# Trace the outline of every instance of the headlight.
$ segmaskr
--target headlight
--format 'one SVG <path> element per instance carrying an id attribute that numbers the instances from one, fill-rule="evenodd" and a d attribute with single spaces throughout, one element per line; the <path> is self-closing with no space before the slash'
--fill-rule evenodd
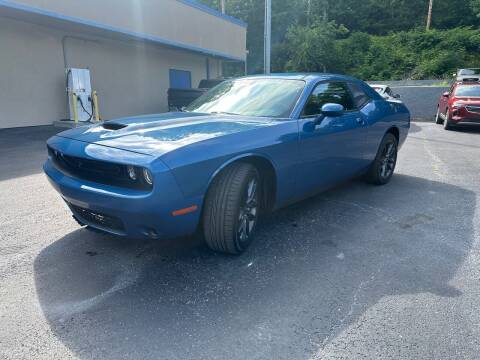
<path id="1" fill-rule="evenodd" d="M 454 107 L 459 107 L 464 106 L 464 103 L 462 102 L 455 102 L 451 105 Z"/>
<path id="2" fill-rule="evenodd" d="M 146 168 L 138 166 L 130 165 L 125 165 L 126 172 L 126 176 L 130 185 L 134 187 L 139 189 L 148 190 L 152 188 L 153 182 L 153 176 L 150 170 Z"/>
<path id="3" fill-rule="evenodd" d="M 127 172 L 130 179 L 134 181 L 137 179 L 137 175 L 135 167 L 131 166 L 127 166 Z"/>
<path id="4" fill-rule="evenodd" d="M 143 171 L 143 175 L 144 179 L 147 184 L 152 185 L 153 183 L 153 177 L 151 173 L 148 169 L 144 168 Z"/>

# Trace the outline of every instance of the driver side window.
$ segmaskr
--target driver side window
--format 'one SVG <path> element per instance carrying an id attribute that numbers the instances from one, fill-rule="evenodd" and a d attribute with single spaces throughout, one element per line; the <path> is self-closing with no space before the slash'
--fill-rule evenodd
<path id="1" fill-rule="evenodd" d="M 346 111 L 351 110 L 355 108 L 353 99 L 345 83 L 337 82 L 325 82 L 319 84 L 315 87 L 306 103 L 302 113 L 302 117 L 307 117 L 320 115 L 322 106 L 327 103 L 334 103 L 343 105 Z"/>

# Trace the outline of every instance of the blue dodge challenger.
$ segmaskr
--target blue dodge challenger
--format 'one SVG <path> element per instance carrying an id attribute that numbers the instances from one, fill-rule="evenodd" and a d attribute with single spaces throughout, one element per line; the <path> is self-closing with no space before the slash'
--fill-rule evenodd
<path id="1" fill-rule="evenodd" d="M 43 168 L 51 183 L 69 206 L 75 219 L 82 225 L 120 236 L 157 239 L 182 236 L 201 231 L 210 249 L 231 254 L 242 253 L 251 242 L 260 216 L 266 213 L 319 192 L 347 179 L 362 175 L 372 184 L 383 185 L 391 179 L 396 164 L 397 152 L 405 140 L 410 126 L 410 113 L 402 103 L 386 101 L 365 83 L 351 77 L 327 74 L 278 74 L 266 76 L 254 76 L 225 81 L 204 94 L 181 112 L 122 118 L 62 132 L 47 141 L 48 159 Z"/>

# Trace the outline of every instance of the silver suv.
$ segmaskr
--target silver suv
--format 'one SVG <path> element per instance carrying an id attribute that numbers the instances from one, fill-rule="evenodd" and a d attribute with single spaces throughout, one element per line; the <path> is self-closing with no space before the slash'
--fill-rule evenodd
<path id="1" fill-rule="evenodd" d="M 456 77 L 456 81 L 459 82 L 463 82 L 480 81 L 480 68 L 467 68 L 465 69 L 459 69 L 455 75 Z"/>

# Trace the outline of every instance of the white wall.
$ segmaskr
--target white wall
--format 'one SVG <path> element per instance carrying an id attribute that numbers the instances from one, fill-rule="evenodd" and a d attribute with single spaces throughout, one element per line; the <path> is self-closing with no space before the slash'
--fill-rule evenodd
<path id="1" fill-rule="evenodd" d="M 132 32 L 141 33 L 171 41 L 179 42 L 186 45 L 198 47 L 218 52 L 237 58 L 244 59 L 246 55 L 246 28 L 240 25 L 198 9 L 176 0 L 56 0 L 15 0 L 16 3 L 53 12 L 59 14 L 69 16 L 110 26 Z"/>
<path id="2" fill-rule="evenodd" d="M 65 116 L 65 97 L 60 95 L 65 92 L 65 84 L 62 78 L 63 60 L 61 49 L 61 38 L 53 32 L 39 27 L 16 21 L 0 18 L 0 128 L 49 124 Z"/>
<path id="3" fill-rule="evenodd" d="M 52 122 L 66 117 L 65 71 L 62 39 L 66 36 L 64 43 L 67 66 L 85 68 L 90 68 L 93 88 L 99 92 L 99 106 L 102 117 L 108 119 L 124 116 L 166 111 L 170 68 L 192 71 L 192 86 L 196 87 L 201 79 L 206 78 L 206 58 L 200 55 L 137 43 L 130 43 L 90 37 L 86 40 L 77 39 L 80 34 L 68 34 L 58 30 L 25 22 L 0 17 L 0 128 L 53 124 Z M 218 59 L 210 59 L 210 74 L 213 78 L 219 75 Z"/>

